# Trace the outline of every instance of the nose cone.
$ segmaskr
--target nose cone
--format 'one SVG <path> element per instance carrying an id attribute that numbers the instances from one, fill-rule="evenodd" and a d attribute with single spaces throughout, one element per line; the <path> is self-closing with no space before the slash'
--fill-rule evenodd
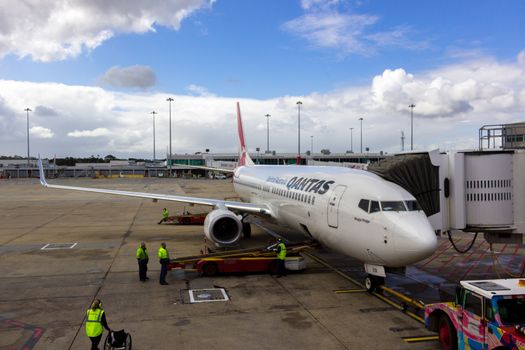
<path id="1" fill-rule="evenodd" d="M 413 213 L 413 214 L 396 222 L 396 230 L 394 240 L 395 247 L 399 261 L 401 266 L 409 265 L 425 259 L 431 256 L 437 250 L 437 239 L 435 233 L 427 219 L 423 213 Z"/>

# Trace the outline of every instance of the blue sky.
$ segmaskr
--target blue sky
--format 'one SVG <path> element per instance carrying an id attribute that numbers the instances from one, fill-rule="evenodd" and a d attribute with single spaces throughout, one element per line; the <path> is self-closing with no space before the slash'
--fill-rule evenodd
<path id="1" fill-rule="evenodd" d="M 419 149 L 475 147 L 478 127 L 484 124 L 523 121 L 525 48 L 525 1 L 346 1 L 342 0 L 264 1 L 219 0 L 210 2 L 204 0 L 115 2 L 110 9 L 104 2 L 35 0 L 23 5 L 11 0 L 4 4 L 4 25 L 0 25 L 0 134 L 4 140 L 3 155 L 24 154 L 24 123 L 19 114 L 27 105 L 33 109 L 31 126 L 36 146 L 49 153 L 65 153 L 64 144 L 72 155 L 112 153 L 122 156 L 145 156 L 149 155 L 151 129 L 144 116 L 148 110 L 158 109 L 160 126 L 166 121 L 166 96 L 173 96 L 177 123 L 185 126 L 186 133 L 180 134 L 174 152 L 192 152 L 202 149 L 205 141 L 212 150 L 233 151 L 231 126 L 223 120 L 234 112 L 234 101 L 240 100 L 255 144 L 264 149 L 265 127 L 264 114 L 272 114 L 272 127 L 279 128 L 272 135 L 273 150 L 294 152 L 294 144 L 287 136 L 295 127 L 296 99 L 304 100 L 304 145 L 312 134 L 320 147 L 341 153 L 348 149 L 348 127 L 358 127 L 356 116 L 365 115 L 365 130 L 371 150 L 399 151 L 399 135 L 402 129 L 408 136 L 407 104 L 414 102 L 419 138 L 415 143 Z M 159 149 L 165 149 L 165 135 L 162 126 L 159 131 Z M 34 17 L 21 22 L 21 13 L 34 13 Z"/>

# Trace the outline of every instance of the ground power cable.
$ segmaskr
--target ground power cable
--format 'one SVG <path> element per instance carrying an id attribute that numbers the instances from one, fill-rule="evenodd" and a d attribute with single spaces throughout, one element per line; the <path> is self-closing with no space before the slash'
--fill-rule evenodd
<path id="1" fill-rule="evenodd" d="M 476 232 L 474 237 L 472 241 L 469 245 L 465 250 L 460 250 L 456 245 L 454 242 L 450 233 L 450 230 L 447 231 L 447 232 L 449 240 L 451 243 L 453 247 L 458 253 L 463 254 L 467 253 L 473 246 L 478 236 L 478 233 Z"/>
<path id="2" fill-rule="evenodd" d="M 524 276 L 525 272 L 525 257 L 521 265 L 521 270 L 519 274 L 519 275 L 514 274 L 504 267 L 504 265 L 500 262 L 496 253 L 493 249 L 493 246 L 490 242 L 489 246 L 491 253 L 494 271 L 495 271 L 498 277 L 498 278 L 502 278 L 499 272 L 498 267 L 499 266 L 503 271 L 505 273 L 509 276 L 515 278 L 521 278 Z"/>
<path id="3" fill-rule="evenodd" d="M 126 232 L 122 237 L 121 242 L 111 262 L 102 279 L 102 283 L 99 285 L 91 302 L 95 300 L 99 294 L 103 286 L 103 283 L 106 279 L 116 259 L 119 254 L 122 247 L 132 231 L 131 230 L 140 211 L 143 205 L 143 201 L 141 201 L 133 218 Z M 85 322 L 87 316 L 84 312 L 84 315 L 80 324 L 67 350 L 71 350 L 79 334 L 81 329 Z"/>

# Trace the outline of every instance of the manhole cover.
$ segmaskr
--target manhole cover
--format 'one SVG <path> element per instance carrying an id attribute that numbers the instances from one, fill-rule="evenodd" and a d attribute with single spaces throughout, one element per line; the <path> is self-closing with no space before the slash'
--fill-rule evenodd
<path id="1" fill-rule="evenodd" d="M 190 302 L 191 303 L 207 302 L 228 301 L 229 298 L 224 288 L 211 288 L 209 289 L 193 289 L 189 290 Z"/>
<path id="2" fill-rule="evenodd" d="M 78 243 L 48 243 L 41 248 L 41 250 L 47 250 L 66 249 L 70 249 L 74 248 L 77 244 Z"/>

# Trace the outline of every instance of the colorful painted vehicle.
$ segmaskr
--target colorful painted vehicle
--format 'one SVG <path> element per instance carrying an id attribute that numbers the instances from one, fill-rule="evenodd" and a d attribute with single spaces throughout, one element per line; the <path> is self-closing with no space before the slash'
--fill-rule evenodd
<path id="1" fill-rule="evenodd" d="M 496 279 L 494 280 L 462 281 L 456 290 L 456 302 L 430 304 L 425 307 L 425 324 L 429 330 L 438 332 L 441 349 L 446 350 L 466 349 L 481 350 L 520 350 L 525 349 L 525 279 Z"/>

